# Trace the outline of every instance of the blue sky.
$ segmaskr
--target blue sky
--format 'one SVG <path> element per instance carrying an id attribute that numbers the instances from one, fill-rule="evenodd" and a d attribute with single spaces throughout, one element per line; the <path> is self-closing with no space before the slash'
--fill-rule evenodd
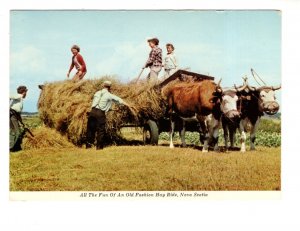
<path id="1" fill-rule="evenodd" d="M 228 11 L 213 11 L 164 11 L 11 11 L 10 18 L 10 92 L 14 93 L 18 85 L 25 84 L 29 89 L 23 111 L 38 111 L 36 106 L 39 94 L 38 84 L 65 79 L 71 60 L 72 55 L 69 48 L 74 44 L 78 44 L 81 48 L 81 53 L 86 62 L 88 71 L 84 79 L 96 78 L 105 75 L 114 75 L 124 82 L 136 77 L 146 60 L 150 50 L 146 40 L 151 37 L 159 37 L 160 45 L 166 55 L 165 44 L 170 42 L 174 44 L 177 57 L 181 68 L 189 67 L 191 71 L 212 75 L 217 79 L 222 78 L 222 87 L 228 87 L 242 83 L 241 77 L 247 75 L 251 84 L 257 86 L 251 75 L 250 68 L 254 68 L 268 85 L 279 85 L 281 81 L 281 11 Z M 277 91 L 277 97 L 281 102 L 281 91 Z M 144 70 L 142 78 L 146 76 L 148 70 Z"/>

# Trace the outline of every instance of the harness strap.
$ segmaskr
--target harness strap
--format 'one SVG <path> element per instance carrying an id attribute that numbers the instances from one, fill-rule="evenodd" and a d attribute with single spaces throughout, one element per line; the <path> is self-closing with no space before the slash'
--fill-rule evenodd
<path id="1" fill-rule="evenodd" d="M 240 103 L 238 111 L 241 115 L 242 107 L 242 102 L 243 98 L 241 97 Z"/>

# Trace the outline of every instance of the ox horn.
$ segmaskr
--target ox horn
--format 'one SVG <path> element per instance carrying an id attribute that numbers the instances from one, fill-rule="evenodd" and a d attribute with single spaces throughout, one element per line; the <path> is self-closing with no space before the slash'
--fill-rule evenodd
<path id="1" fill-rule="evenodd" d="M 44 89 L 44 85 L 38 85 L 39 89 L 43 90 Z"/>
<path id="2" fill-rule="evenodd" d="M 239 87 L 236 87 L 235 83 L 234 86 L 237 92 L 240 92 L 246 89 L 247 87 L 247 85 L 245 81 L 244 80 L 243 86 Z"/>
<path id="3" fill-rule="evenodd" d="M 218 81 L 216 88 L 217 93 L 218 92 L 222 92 L 222 87 L 221 89 L 220 85 L 222 78 Z"/>
<path id="4" fill-rule="evenodd" d="M 220 87 L 220 85 L 222 78 L 221 78 L 217 84 L 217 87 Z"/>
<path id="5" fill-rule="evenodd" d="M 235 90 L 233 91 L 238 92 L 238 89 L 235 83 L 234 85 L 234 89 L 231 90 Z"/>
<path id="6" fill-rule="evenodd" d="M 274 87 L 272 86 L 271 88 L 273 91 L 278 90 L 281 88 L 281 84 L 280 86 Z"/>
<path id="7" fill-rule="evenodd" d="M 247 85 L 250 90 L 252 91 L 256 91 L 256 88 L 251 86 Z"/>

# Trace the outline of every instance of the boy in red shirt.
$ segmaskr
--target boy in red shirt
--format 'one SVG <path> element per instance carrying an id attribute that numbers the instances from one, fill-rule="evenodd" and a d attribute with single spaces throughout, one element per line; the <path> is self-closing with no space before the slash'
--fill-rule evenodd
<path id="1" fill-rule="evenodd" d="M 68 79 L 70 74 L 70 73 L 74 67 L 74 65 L 77 70 L 77 73 L 73 76 L 72 80 L 74 81 L 78 81 L 82 79 L 85 75 L 87 71 L 85 63 L 83 57 L 79 54 L 80 50 L 80 47 L 76 45 L 74 45 L 71 47 L 71 51 L 73 54 L 72 61 L 71 65 L 67 74 Z"/>

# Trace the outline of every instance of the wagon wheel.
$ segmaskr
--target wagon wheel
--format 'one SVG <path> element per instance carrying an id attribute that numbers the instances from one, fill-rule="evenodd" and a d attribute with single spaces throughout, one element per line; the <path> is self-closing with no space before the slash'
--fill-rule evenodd
<path id="1" fill-rule="evenodd" d="M 155 121 L 151 120 L 148 120 L 144 126 L 143 133 L 143 138 L 144 144 L 146 144 L 157 145 L 158 143 L 159 132 L 158 131 L 158 127 Z"/>

